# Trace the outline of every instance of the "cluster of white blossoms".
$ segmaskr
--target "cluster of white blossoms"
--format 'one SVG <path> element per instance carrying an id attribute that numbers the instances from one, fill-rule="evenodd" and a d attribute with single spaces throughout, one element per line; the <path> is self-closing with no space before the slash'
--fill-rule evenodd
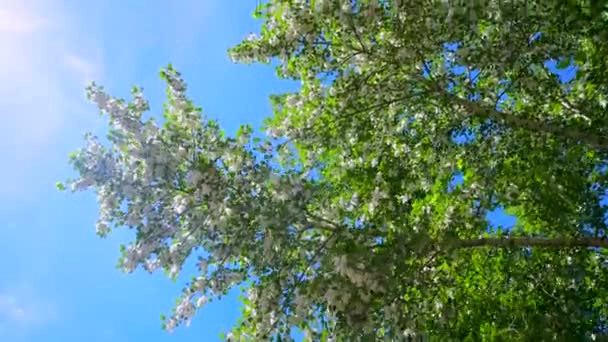
<path id="1" fill-rule="evenodd" d="M 199 256 L 200 273 L 186 288 L 172 316 L 166 319 L 165 326 L 169 331 L 181 324 L 188 324 L 198 308 L 236 285 L 274 269 L 273 280 L 261 281 L 249 287 L 251 312 L 259 334 L 270 334 L 281 325 L 310 321 L 317 313 L 312 308 L 324 300 L 338 312 L 346 310 L 351 298 L 323 296 L 333 282 L 347 280 L 364 295 L 358 297 L 364 304 L 369 288 L 382 291 L 372 272 L 367 272 L 363 263 L 357 269 L 327 262 L 325 269 L 302 268 L 294 254 L 311 264 L 332 258 L 331 251 L 337 240 L 335 234 L 342 228 L 318 217 L 331 217 L 332 205 L 316 208 L 317 216 L 309 214 L 308 204 L 315 192 L 305 170 L 278 173 L 245 146 L 250 142 L 251 129 L 243 129 L 237 138 L 228 138 L 222 135 L 216 123 L 203 117 L 200 109 L 194 107 L 185 96 L 186 86 L 178 72 L 169 67 L 161 73 L 168 85 L 169 102 L 164 113 L 165 122 L 160 127 L 152 120 L 142 121 L 142 114 L 149 108 L 140 88 L 134 88 L 132 103 L 110 97 L 101 87 L 94 84 L 88 88 L 88 96 L 109 117 L 110 129 L 106 144 L 88 133 L 86 147 L 71 156 L 71 161 L 81 177 L 68 181 L 74 192 L 95 188 L 100 205 L 100 213 L 97 229 L 99 235 L 104 236 L 113 228 L 128 227 L 137 231 L 137 239 L 123 249 L 120 265 L 127 272 L 132 272 L 139 266 L 150 272 L 163 268 L 172 279 L 177 277 L 185 260 L 201 246 L 206 253 L 206 257 Z M 266 141 L 255 148 L 269 159 L 274 151 Z M 314 291 L 306 288 L 312 279 L 323 279 L 327 284 Z M 286 288 L 293 288 L 297 295 L 285 295 Z M 327 275 L 337 272 L 342 280 Z M 342 238 L 351 236 L 345 231 Z M 286 267 L 291 269 L 287 272 L 281 272 Z"/>

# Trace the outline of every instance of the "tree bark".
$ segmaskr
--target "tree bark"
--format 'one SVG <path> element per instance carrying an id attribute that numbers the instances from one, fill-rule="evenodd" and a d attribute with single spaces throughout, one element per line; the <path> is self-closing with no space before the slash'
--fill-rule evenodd
<path id="1" fill-rule="evenodd" d="M 535 132 L 554 134 L 561 137 L 575 140 L 601 151 L 608 151 L 608 138 L 599 135 L 593 132 L 583 129 L 575 127 L 571 127 L 553 122 L 538 122 L 507 111 L 500 111 L 486 104 L 474 102 L 460 97 L 444 89 L 432 81 L 421 77 L 417 79 L 424 83 L 430 91 L 441 97 L 449 99 L 453 105 L 459 106 L 463 108 L 472 115 L 476 115 L 485 118 L 491 118 L 513 128 L 520 128 Z"/>
<path id="2" fill-rule="evenodd" d="M 608 248 L 608 239 L 602 238 L 587 237 L 571 238 L 550 238 L 528 237 L 508 237 L 503 238 L 483 238 L 467 240 L 454 240 L 449 242 L 448 246 L 455 248 L 495 247 L 502 248 L 530 247 L 549 248 L 570 248 L 574 247 L 597 248 L 601 247 Z"/>
<path id="3" fill-rule="evenodd" d="M 493 109 L 486 105 L 479 104 L 454 96 L 453 97 L 454 102 L 460 105 L 472 113 L 497 120 L 506 124 L 514 128 L 521 128 L 536 132 L 547 133 L 551 133 L 565 138 L 569 138 L 581 142 L 599 150 L 606 150 L 608 147 L 608 139 L 596 135 L 591 132 L 572 127 L 549 122 L 538 122 L 519 116 L 514 113 L 503 112 Z"/>

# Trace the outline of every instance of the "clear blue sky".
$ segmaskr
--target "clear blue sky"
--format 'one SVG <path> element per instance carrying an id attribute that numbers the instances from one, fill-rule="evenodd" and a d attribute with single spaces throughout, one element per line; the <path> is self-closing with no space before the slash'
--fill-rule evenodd
<path id="1" fill-rule="evenodd" d="M 93 230 L 98 211 L 94 195 L 57 193 L 54 182 L 74 174 L 67 163 L 67 154 L 83 145 L 82 134 L 86 131 L 103 134 L 106 122 L 84 98 L 84 84 L 93 79 L 102 84 L 113 94 L 127 97 L 132 84 L 143 86 L 157 115 L 164 97 L 164 88 L 158 77 L 159 68 L 170 62 L 183 73 L 190 86 L 189 95 L 212 117 L 217 118 L 228 132 L 234 132 L 239 123 L 251 123 L 257 126 L 270 112 L 268 94 L 286 90 L 289 84 L 277 81 L 271 67 L 234 65 L 227 58 L 226 49 L 257 29 L 259 23 L 250 16 L 258 1 L 152 0 L 109 1 L 55 0 L 0 0 L 0 113 L 1 117 L 0 170 L 0 341 L 43 341 L 47 342 L 96 341 L 181 341 L 217 341 L 219 333 L 226 330 L 239 316 L 239 305 L 234 294 L 219 302 L 212 303 L 197 314 L 190 328 L 179 329 L 172 335 L 161 330 L 159 315 L 170 310 L 184 283 L 182 278 L 174 284 L 161 274 L 150 275 L 141 271 L 127 276 L 114 268 L 119 254 L 118 246 L 132 237 L 126 232 L 115 233 L 108 239 L 99 239 Z"/>
<path id="2" fill-rule="evenodd" d="M 258 1 L 150 0 L 111 1 L 51 0 L 0 0 L 0 113 L 2 120 L 0 150 L 0 264 L 0 341 L 61 341 L 148 341 L 217 341 L 219 332 L 227 330 L 239 315 L 239 304 L 235 295 L 209 305 L 197 314 L 191 326 L 169 334 L 160 329 L 160 314 L 169 312 L 184 283 L 184 278 L 173 283 L 161 274 L 150 275 L 142 271 L 127 276 L 114 268 L 119 254 L 119 244 L 130 239 L 128 232 L 115 233 L 108 239 L 99 239 L 93 230 L 98 208 L 93 194 L 57 193 L 54 182 L 74 174 L 67 163 L 67 154 L 83 145 L 82 134 L 87 131 L 103 134 L 106 122 L 84 98 L 84 83 L 95 79 L 113 94 L 127 97 L 132 85 L 142 85 L 151 101 L 153 113 L 159 114 L 164 95 L 163 85 L 158 76 L 159 68 L 170 62 L 183 73 L 190 86 L 190 96 L 212 117 L 217 118 L 228 132 L 234 132 L 238 124 L 248 122 L 257 126 L 270 112 L 268 94 L 285 90 L 288 84 L 276 80 L 271 67 L 234 65 L 227 58 L 226 49 L 244 38 L 260 24 L 250 16 Z"/>

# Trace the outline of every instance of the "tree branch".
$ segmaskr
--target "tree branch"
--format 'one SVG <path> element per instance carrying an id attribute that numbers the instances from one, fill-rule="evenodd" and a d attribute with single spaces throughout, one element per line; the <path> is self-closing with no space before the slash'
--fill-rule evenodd
<path id="1" fill-rule="evenodd" d="M 514 128 L 521 128 L 536 132 L 557 134 L 556 135 L 582 142 L 590 146 L 600 150 L 608 150 L 608 138 L 603 137 L 584 130 L 573 127 L 565 127 L 567 126 L 548 122 L 539 122 L 517 115 L 517 114 L 504 111 L 499 111 L 487 105 L 473 102 L 459 97 L 443 89 L 437 89 L 437 85 L 431 85 L 432 91 L 449 99 L 453 103 L 462 107 L 472 114 L 487 118 L 491 118 L 504 123 Z M 427 79 L 422 81 L 429 84 Z"/>
<path id="2" fill-rule="evenodd" d="M 445 244 L 451 248 L 464 248 L 487 247 L 509 248 L 522 247 L 557 248 L 569 248 L 576 247 L 597 248 L 599 247 L 608 248 L 608 239 L 589 237 L 567 238 L 550 238 L 528 237 L 512 237 L 508 238 L 484 238 L 465 240 L 451 240 Z"/>

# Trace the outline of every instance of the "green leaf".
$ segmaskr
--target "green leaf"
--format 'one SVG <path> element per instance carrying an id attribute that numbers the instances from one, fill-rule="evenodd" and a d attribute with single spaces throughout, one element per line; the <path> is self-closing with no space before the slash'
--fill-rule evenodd
<path id="1" fill-rule="evenodd" d="M 565 68 L 569 67 L 571 63 L 571 59 L 569 58 L 563 58 L 557 63 L 556 68 L 559 70 L 565 69 Z"/>

